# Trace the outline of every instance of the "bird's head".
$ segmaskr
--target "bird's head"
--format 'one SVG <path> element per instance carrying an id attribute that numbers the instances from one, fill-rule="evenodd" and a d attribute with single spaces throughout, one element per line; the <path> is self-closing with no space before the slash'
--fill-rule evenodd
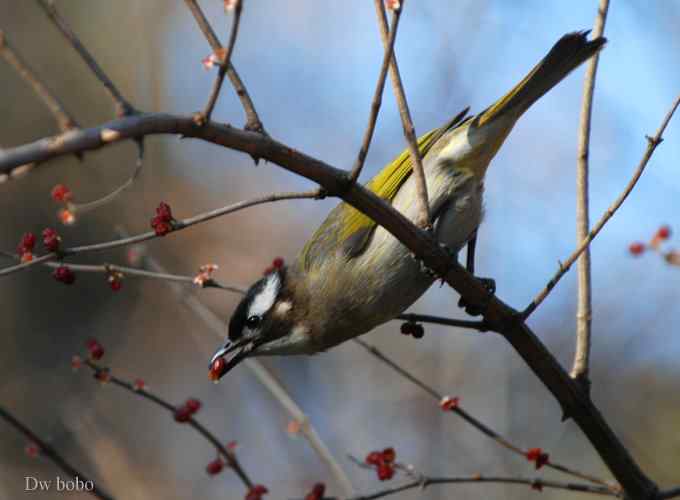
<path id="1" fill-rule="evenodd" d="M 228 337 L 224 345 L 217 350 L 211 359 L 209 376 L 212 380 L 217 381 L 246 357 L 257 355 L 292 354 L 306 352 L 310 343 L 309 330 L 304 321 L 304 316 L 300 298 L 296 292 L 293 280 L 285 266 L 277 266 L 272 269 L 262 278 L 251 286 L 235 310 L 229 322 Z"/>

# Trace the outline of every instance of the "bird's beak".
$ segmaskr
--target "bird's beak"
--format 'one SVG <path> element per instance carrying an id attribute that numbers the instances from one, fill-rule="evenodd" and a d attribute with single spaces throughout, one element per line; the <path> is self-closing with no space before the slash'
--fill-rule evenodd
<path id="1" fill-rule="evenodd" d="M 254 339 L 242 339 L 236 342 L 232 342 L 227 340 L 224 346 L 217 350 L 211 359 L 209 367 L 209 378 L 216 382 L 252 352 L 256 345 Z"/>

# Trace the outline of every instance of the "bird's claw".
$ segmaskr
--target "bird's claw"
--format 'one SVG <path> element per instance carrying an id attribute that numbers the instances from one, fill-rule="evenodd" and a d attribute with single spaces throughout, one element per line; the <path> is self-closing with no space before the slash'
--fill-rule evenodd
<path id="1" fill-rule="evenodd" d="M 464 309 L 467 314 L 471 316 L 477 316 L 481 315 L 484 311 L 486 307 L 486 303 L 482 305 L 476 305 L 470 304 L 462 297 L 458 301 L 458 306 Z M 477 278 L 487 291 L 489 295 L 489 297 L 494 295 L 496 291 L 496 284 L 494 279 L 488 278 Z"/>

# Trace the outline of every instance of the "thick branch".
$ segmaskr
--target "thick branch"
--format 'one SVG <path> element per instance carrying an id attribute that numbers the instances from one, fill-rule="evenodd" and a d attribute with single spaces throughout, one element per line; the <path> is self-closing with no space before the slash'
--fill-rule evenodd
<path id="1" fill-rule="evenodd" d="M 419 207 L 419 219 L 416 225 L 422 228 L 430 227 L 431 223 L 429 209 L 429 205 L 426 181 L 416 134 L 406 98 L 395 54 L 393 52 L 390 67 L 390 73 L 393 89 L 400 112 L 404 133 L 410 153 L 416 185 L 416 190 Z M 383 0 L 375 0 L 375 6 L 383 44 L 386 51 L 389 46 L 388 24 Z M 402 6 L 393 11 L 393 24 L 396 24 L 403 8 L 404 0 L 401 1 Z"/>
<path id="2" fill-rule="evenodd" d="M 98 127 L 69 133 L 0 152 L 0 173 L 29 162 L 41 161 L 76 152 L 95 149 L 127 139 L 144 135 L 159 134 L 177 134 L 201 139 L 265 159 L 321 185 L 329 195 L 336 195 L 366 214 L 388 230 L 431 269 L 443 277 L 468 303 L 483 305 L 484 317 L 491 329 L 503 335 L 562 406 L 564 413 L 574 419 L 631 498 L 651 499 L 657 490 L 656 485 L 647 478 L 613 432 L 596 407 L 579 385 L 573 381 L 539 339 L 523 321 L 518 313 L 496 297 L 490 295 L 483 285 L 450 257 L 430 233 L 419 229 L 399 212 L 362 186 L 352 183 L 346 173 L 263 135 L 211 122 L 203 126 L 197 126 L 192 117 L 163 114 L 141 114 L 113 121 Z M 102 138 L 102 131 L 113 132 L 104 135 L 108 140 Z"/>
<path id="3" fill-rule="evenodd" d="M 593 96 L 599 53 L 596 53 L 588 63 L 585 76 L 583 97 L 579 129 L 577 164 L 577 244 L 587 238 L 589 227 L 589 214 L 588 183 L 589 169 L 588 160 Z M 591 274 L 590 251 L 586 247 L 578 262 L 578 289 L 576 323 L 576 345 L 575 356 L 571 373 L 572 378 L 581 381 L 586 389 L 590 384 L 588 375 L 591 340 L 592 307 L 591 302 Z M 603 34 L 609 4 L 609 0 L 601 0 L 593 31 L 593 39 L 599 39 Z"/>
<path id="4" fill-rule="evenodd" d="M 79 127 L 74 119 L 65 109 L 61 102 L 57 99 L 17 52 L 14 50 L 7 40 L 5 35 L 0 29 L 0 54 L 16 71 L 33 90 L 53 115 L 60 130 L 63 132 Z"/>
<path id="5" fill-rule="evenodd" d="M 71 465 L 60 455 L 56 449 L 43 440 L 4 408 L 0 405 L 0 418 L 2 418 L 23 435 L 30 441 L 36 444 L 39 448 L 40 453 L 50 460 L 70 477 L 78 477 L 84 482 L 89 482 L 94 485 L 92 490 L 87 491 L 94 496 L 106 500 L 113 500 L 111 496 L 97 487 L 95 483 L 82 473 Z"/>
<path id="6" fill-rule="evenodd" d="M 116 107 L 116 113 L 119 117 L 131 114 L 135 111 L 131 104 L 127 102 L 117 88 L 105 73 L 65 20 L 59 13 L 54 4 L 54 0 L 37 0 L 39 5 L 58 28 L 63 35 L 78 53 L 96 77 L 104 86 L 106 90 L 114 102 Z"/>

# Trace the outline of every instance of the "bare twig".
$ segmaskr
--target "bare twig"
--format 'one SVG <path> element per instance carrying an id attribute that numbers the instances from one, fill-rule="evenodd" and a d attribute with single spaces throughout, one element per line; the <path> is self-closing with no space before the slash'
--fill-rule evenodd
<path id="1" fill-rule="evenodd" d="M 226 72 L 240 100 L 246 116 L 246 121 L 245 130 L 266 134 L 265 130 L 260 119 L 248 92 L 233 64 L 229 61 Z M 214 53 L 219 53 L 223 48 L 219 40 L 196 0 L 185 0 L 186 5 L 190 10 L 198 25 L 211 47 Z M 236 37 L 233 29 L 232 36 Z"/>
<path id="2" fill-rule="evenodd" d="M 244 363 L 253 373 L 261 384 L 270 391 L 272 395 L 281 405 L 298 425 L 302 434 L 316 453 L 329 469 L 331 473 L 343 490 L 346 496 L 351 496 L 355 494 L 353 486 L 349 478 L 321 438 L 307 416 L 281 384 L 259 360 L 252 358 L 245 358 Z M 167 283 L 177 296 L 214 334 L 220 342 L 224 336 L 224 322 L 192 294 L 180 287 Z M 145 253 L 144 258 L 145 264 L 157 273 L 165 274 L 165 270 L 156 259 Z M 204 346 L 203 338 L 198 338 L 198 330 L 190 330 L 195 337 L 198 345 Z M 244 294 L 247 290 L 243 288 L 232 287 L 234 291 Z M 118 231 L 121 237 L 127 237 L 126 231 L 119 227 Z M 205 350 L 206 358 L 213 354 L 209 350 Z"/>
<path id="3" fill-rule="evenodd" d="M 321 190 L 316 189 L 308 192 L 299 192 L 272 194 L 239 202 L 189 218 L 176 221 L 173 226 L 173 232 L 231 213 L 256 205 L 284 200 L 299 199 L 317 199 L 324 196 Z M 93 251 L 107 250 L 142 242 L 159 237 L 153 230 L 135 236 L 95 244 L 66 248 L 56 252 L 52 252 L 35 258 L 31 261 L 0 269 L 0 276 L 7 275 L 47 261 Z"/>
<path id="4" fill-rule="evenodd" d="M 544 488 L 611 496 L 621 496 L 607 489 L 607 488 L 585 484 L 560 482 L 537 478 L 533 479 L 516 477 L 488 476 L 476 475 L 467 477 L 443 477 L 439 478 L 425 477 L 400 486 L 389 488 L 367 495 L 357 496 L 347 500 L 372 500 L 381 498 L 412 489 L 423 489 L 431 485 L 492 483 L 503 484 L 525 485 L 537 490 L 541 490 Z"/>
<path id="5" fill-rule="evenodd" d="M 680 497 L 680 486 L 660 492 L 658 496 L 659 500 L 670 499 L 678 497 Z"/>
<path id="6" fill-rule="evenodd" d="M 589 229 L 589 208 L 588 189 L 589 167 L 588 163 L 592 108 L 593 97 L 597 67 L 600 53 L 596 53 L 588 63 L 584 81 L 584 87 L 579 129 L 577 165 L 577 245 L 587 237 Z M 574 360 L 571 373 L 572 378 L 581 382 L 585 388 L 589 388 L 589 362 L 591 342 L 591 327 L 592 317 L 591 294 L 591 265 L 589 248 L 587 246 L 578 261 L 578 288 L 576 322 L 576 347 Z M 603 34 L 609 4 L 609 0 L 601 0 L 594 26 L 593 33 L 594 40 L 600 38 Z"/>
<path id="7" fill-rule="evenodd" d="M 104 86 L 107 91 L 114 102 L 116 109 L 116 115 L 120 117 L 133 114 L 135 111 L 131 104 L 126 100 L 105 73 L 65 20 L 57 10 L 54 4 L 54 0 L 37 0 L 39 5 L 58 28 L 62 34 L 70 43 L 97 78 Z"/>
<path id="8" fill-rule="evenodd" d="M 110 369 L 102 366 L 89 359 L 85 359 L 82 363 L 92 370 L 96 379 L 112 383 L 122 388 L 135 395 L 150 401 L 163 408 L 172 414 L 175 414 L 177 407 L 171 404 L 147 389 L 143 387 L 135 387 L 135 385 L 119 377 L 112 375 Z M 210 431 L 192 416 L 188 416 L 186 423 L 194 429 L 213 445 L 226 462 L 234 471 L 246 488 L 250 489 L 253 484 L 249 477 L 245 472 L 233 452 L 223 445 L 221 441 Z"/>
<path id="9" fill-rule="evenodd" d="M 354 341 L 379 360 L 391 368 L 401 376 L 420 388 L 439 403 L 445 397 L 432 387 L 402 367 L 396 362 L 385 355 L 382 351 L 360 339 L 356 338 Z M 514 444 L 485 424 L 457 405 L 449 410 L 459 416 L 474 428 L 500 445 L 516 454 L 526 458 L 527 451 Z M 605 487 L 612 491 L 619 491 L 618 486 L 614 487 L 605 481 L 601 479 L 548 460 L 545 466 L 561 472 Z"/>
<path id="10" fill-rule="evenodd" d="M 0 54 L 30 86 L 38 97 L 42 100 L 54 117 L 60 130 L 65 132 L 78 127 L 78 125 L 72 116 L 67 112 L 62 104 L 39 78 L 23 59 L 13 48 L 6 39 L 6 35 L 0 29 Z"/>
<path id="11" fill-rule="evenodd" d="M 403 320 L 409 322 L 437 324 L 447 326 L 471 329 L 481 332 L 485 332 L 489 330 L 489 326 L 483 321 L 462 320 L 437 316 L 409 313 L 404 313 L 399 315 L 394 319 L 399 320 Z"/>
<path id="12" fill-rule="evenodd" d="M 40 454 L 45 456 L 70 477 L 77 477 L 85 483 L 86 482 L 93 485 L 92 489 L 88 489 L 87 492 L 96 497 L 106 500 L 111 500 L 114 498 L 96 486 L 96 484 L 80 471 L 76 469 L 63 458 L 56 449 L 38 436 L 14 416 L 7 410 L 0 405 L 0 417 L 22 434 L 31 442 L 35 443 L 38 446 Z"/>
<path id="13" fill-rule="evenodd" d="M 416 189 L 419 207 L 419 220 L 416 221 L 416 225 L 421 228 L 427 228 L 431 227 L 428 196 L 426 181 L 415 130 L 406 99 L 395 54 L 393 52 L 390 67 L 390 72 L 393 89 L 399 108 L 405 137 L 407 142 L 411 157 L 416 185 Z M 382 41 L 386 51 L 389 46 L 389 38 L 387 18 L 383 0 L 375 0 L 375 5 Z M 402 0 L 400 8 L 392 10 L 395 18 L 400 17 L 405 2 Z M 393 19 L 393 25 L 397 23 L 396 19 Z"/>
<path id="14" fill-rule="evenodd" d="M 384 50 L 384 55 L 371 106 L 368 125 L 364 133 L 362 144 L 350 175 L 351 182 L 356 182 L 362 170 L 370 146 L 382 101 L 385 83 L 389 66 L 392 58 L 400 16 L 394 14 L 389 34 L 389 38 Z"/>
<path id="15" fill-rule="evenodd" d="M 14 167 L 78 152 L 99 149 L 128 139 L 155 134 L 172 134 L 198 138 L 204 141 L 257 156 L 319 184 L 329 196 L 337 196 L 384 227 L 471 304 L 480 305 L 484 319 L 493 331 L 500 333 L 560 404 L 565 416 L 573 419 L 631 498 L 652 499 L 658 490 L 656 484 L 644 473 L 590 398 L 568 374 L 518 312 L 493 295 L 442 248 L 430 232 L 421 230 L 396 209 L 358 183 L 351 183 L 346 172 L 260 133 L 246 131 L 214 122 L 199 127 L 192 117 L 158 113 L 146 113 L 111 121 L 90 129 L 74 131 L 51 138 L 47 138 L 0 152 L 0 173 L 11 172 Z M 48 261 L 53 255 L 39 258 Z"/>
<path id="16" fill-rule="evenodd" d="M 206 107 L 202 113 L 201 117 L 203 121 L 210 121 L 212 112 L 217 101 L 224 78 L 231 61 L 231 56 L 233 52 L 238 33 L 243 4 L 244 0 L 240 0 L 236 2 L 234 11 L 232 27 L 227 48 L 223 58 L 221 61 L 217 77 L 216 78 Z"/>
<path id="17" fill-rule="evenodd" d="M 662 136 L 675 111 L 680 103 L 680 96 L 678 96 L 667 113 L 655 135 L 652 137 L 646 136 L 648 144 L 641 160 L 628 183 L 623 191 L 605 212 L 597 223 L 577 248 L 564 263 L 560 263 L 559 269 L 546 286 L 533 300 L 521 314 L 523 319 L 527 319 L 543 301 L 562 277 L 571 267 L 585 249 L 589 246 L 591 242 L 599 233 L 609 220 L 620 207 L 631 192 L 644 171 L 656 148 L 663 140 Z"/>

